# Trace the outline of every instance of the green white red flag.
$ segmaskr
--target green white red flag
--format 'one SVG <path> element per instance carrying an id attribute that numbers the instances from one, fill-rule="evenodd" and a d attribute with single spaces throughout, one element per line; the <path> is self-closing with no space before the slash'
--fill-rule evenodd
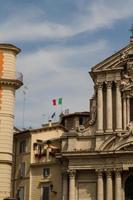
<path id="1" fill-rule="evenodd" d="M 62 98 L 57 98 L 59 99 L 52 99 L 52 105 L 54 106 L 58 105 L 62 105 Z"/>

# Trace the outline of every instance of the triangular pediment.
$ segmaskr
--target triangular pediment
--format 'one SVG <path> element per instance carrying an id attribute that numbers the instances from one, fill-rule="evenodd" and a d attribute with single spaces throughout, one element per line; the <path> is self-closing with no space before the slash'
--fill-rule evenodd
<path id="1" fill-rule="evenodd" d="M 93 67 L 92 69 L 92 73 L 106 71 L 116 70 L 123 69 L 124 64 L 127 62 L 127 56 L 129 52 L 129 51 L 133 50 L 133 46 L 130 44 L 128 45 L 111 56 L 101 62 Z"/>

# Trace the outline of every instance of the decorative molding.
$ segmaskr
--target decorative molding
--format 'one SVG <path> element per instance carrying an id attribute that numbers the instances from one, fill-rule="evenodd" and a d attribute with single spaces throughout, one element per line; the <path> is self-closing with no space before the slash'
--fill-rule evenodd
<path id="1" fill-rule="evenodd" d="M 103 171 L 105 170 L 99 169 L 97 171 L 98 178 L 102 178 L 103 176 Z"/>
<path id="2" fill-rule="evenodd" d="M 107 171 L 105 171 L 107 178 L 111 178 L 112 176 L 112 170 L 111 169 L 107 169 Z"/>
<path id="3" fill-rule="evenodd" d="M 103 82 L 96 82 L 96 84 L 95 85 L 97 90 L 99 90 L 103 89 Z"/>
<path id="4" fill-rule="evenodd" d="M 23 85 L 23 82 L 19 80 L 15 79 L 8 79 L 0 78 L 0 85 L 11 86 L 12 86 L 16 89 L 17 89 Z"/>
<path id="5" fill-rule="evenodd" d="M 115 84 L 118 89 L 121 85 L 121 81 L 119 80 L 114 82 L 116 83 Z"/>
<path id="6" fill-rule="evenodd" d="M 70 178 L 75 178 L 76 174 L 76 170 L 74 169 L 70 169 L 66 172 L 68 173 Z"/>
<path id="7" fill-rule="evenodd" d="M 121 176 L 121 170 L 117 169 L 116 169 L 115 173 L 115 177 L 120 178 Z"/>
<path id="8" fill-rule="evenodd" d="M 110 89 L 112 88 L 112 83 L 114 82 L 110 81 L 105 81 L 106 87 Z"/>

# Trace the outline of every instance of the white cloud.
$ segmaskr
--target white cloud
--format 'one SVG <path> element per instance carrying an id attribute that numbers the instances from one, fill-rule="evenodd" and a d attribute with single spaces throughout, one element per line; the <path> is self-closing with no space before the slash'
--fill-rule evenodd
<path id="1" fill-rule="evenodd" d="M 41 115 L 45 113 L 47 117 L 51 113 L 54 111 L 51 105 L 51 99 L 58 97 L 63 96 L 64 108 L 70 108 L 71 112 L 76 111 L 81 111 L 88 110 L 89 104 L 89 98 L 92 94 L 92 83 L 90 80 L 88 73 L 89 69 L 89 65 L 92 65 L 92 63 L 97 62 L 99 58 L 103 58 L 108 51 L 109 53 L 109 46 L 107 42 L 103 40 L 104 41 L 97 41 L 94 43 L 83 46 L 78 47 L 61 47 L 63 48 L 54 47 L 43 49 L 24 55 L 20 56 L 17 62 L 20 71 L 23 71 L 25 79 L 25 85 L 28 86 L 26 102 L 26 117 L 27 126 L 37 126 L 41 121 L 43 117 Z M 23 95 L 21 89 L 17 96 L 16 122 L 16 123 L 21 125 L 22 117 L 22 110 L 21 110 L 23 102 Z M 98 55 L 96 61 L 95 55 Z"/>
<path id="2" fill-rule="evenodd" d="M 122 1 L 118 0 L 117 2 L 113 0 L 114 1 L 103 1 L 98 0 L 91 3 L 88 0 L 88 5 L 84 5 L 79 11 L 76 16 L 72 18 L 71 22 L 68 24 L 61 24 L 50 21 L 45 16 L 45 12 L 43 16 L 43 21 L 41 18 L 43 12 L 41 9 L 36 11 L 35 7 L 30 14 L 28 9 L 24 12 L 17 13 L 13 15 L 4 22 L 0 24 L 1 29 L 0 36 L 0 41 L 27 41 L 31 40 L 54 39 L 59 39 L 75 35 L 85 31 L 93 31 L 99 28 L 107 27 L 111 27 L 113 24 L 119 20 L 126 19 L 129 17 L 133 16 L 133 11 L 132 0 Z"/>

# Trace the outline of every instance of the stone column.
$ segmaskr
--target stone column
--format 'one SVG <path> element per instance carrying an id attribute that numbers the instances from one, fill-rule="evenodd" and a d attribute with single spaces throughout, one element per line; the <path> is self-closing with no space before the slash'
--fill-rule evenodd
<path id="1" fill-rule="evenodd" d="M 111 171 L 107 171 L 106 176 L 106 200 L 113 200 L 113 192 L 112 179 L 112 175 Z"/>
<path id="2" fill-rule="evenodd" d="M 127 124 L 129 124 L 130 120 L 130 99 L 131 98 L 127 97 Z"/>
<path id="3" fill-rule="evenodd" d="M 127 117 L 126 119 L 127 112 L 126 101 L 126 97 L 124 95 L 123 100 L 123 118 L 124 130 L 126 130 L 127 122 Z"/>
<path id="4" fill-rule="evenodd" d="M 103 89 L 102 91 L 103 87 L 103 83 L 98 83 L 97 86 L 97 132 L 103 132 Z"/>
<path id="5" fill-rule="evenodd" d="M 76 171 L 74 170 L 70 170 L 69 173 L 69 200 L 75 200 L 76 199 L 76 195 L 75 190 L 76 192 L 75 187 L 75 181 Z"/>
<path id="6" fill-rule="evenodd" d="M 118 80 L 116 83 L 116 131 L 122 130 L 122 103 L 121 94 L 120 87 L 120 83 Z"/>
<path id="7" fill-rule="evenodd" d="M 68 181 L 67 172 L 63 172 L 62 175 L 62 200 L 68 200 Z"/>
<path id="8" fill-rule="evenodd" d="M 103 200 L 104 198 L 103 184 L 103 175 L 101 171 L 98 171 L 98 175 L 97 186 L 97 200 Z"/>
<path id="9" fill-rule="evenodd" d="M 122 196 L 121 191 L 122 193 L 121 186 L 121 175 L 120 171 L 116 171 L 115 174 L 115 200 L 121 200 L 122 198 Z"/>
<path id="10" fill-rule="evenodd" d="M 106 110 L 107 124 L 106 132 L 112 132 L 112 82 L 110 81 L 108 81 L 106 82 L 107 86 L 107 96 L 106 103 L 107 103 L 106 106 L 107 104 Z"/>

